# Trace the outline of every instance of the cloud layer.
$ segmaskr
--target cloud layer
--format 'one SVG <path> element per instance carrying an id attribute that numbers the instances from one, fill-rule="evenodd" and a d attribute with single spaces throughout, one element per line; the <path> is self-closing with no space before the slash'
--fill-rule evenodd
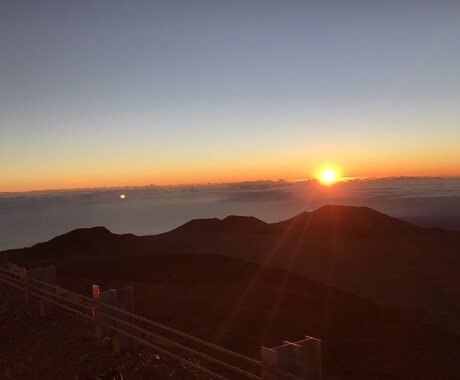
<path id="1" fill-rule="evenodd" d="M 142 235 L 165 232 L 195 218 L 225 217 L 232 214 L 254 216 L 267 222 L 273 222 L 289 218 L 303 211 L 311 211 L 325 204 L 367 206 L 396 217 L 409 217 L 411 221 L 453 228 L 460 226 L 460 178 L 388 178 L 384 179 L 350 180 L 327 188 L 314 181 L 284 182 L 263 181 L 189 186 L 154 186 L 135 188 L 97 189 L 34 192 L 26 193 L 0 193 L 0 250 L 28 246 L 80 227 L 102 225 L 117 233 L 131 233 Z M 125 200 L 119 197 L 125 193 Z"/>

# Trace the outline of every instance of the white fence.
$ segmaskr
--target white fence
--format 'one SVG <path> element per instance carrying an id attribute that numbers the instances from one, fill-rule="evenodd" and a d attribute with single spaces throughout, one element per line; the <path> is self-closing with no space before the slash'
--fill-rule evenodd
<path id="1" fill-rule="evenodd" d="M 160 354 L 173 359 L 211 379 L 225 380 L 230 379 L 295 380 L 321 380 L 321 341 L 315 338 L 309 337 L 297 342 L 285 342 L 280 346 L 273 348 L 261 348 L 261 361 L 243 355 L 205 341 L 137 315 L 133 311 L 133 289 L 128 287 L 100 292 L 98 286 L 93 285 L 93 298 L 91 298 L 57 286 L 54 266 L 31 269 L 27 270 L 9 262 L 7 256 L 3 254 L 0 258 L 0 281 L 24 292 L 26 302 L 30 304 L 39 303 L 41 315 L 45 317 L 57 313 L 60 308 L 75 315 L 92 320 L 95 325 L 96 334 L 99 338 L 110 337 L 116 352 L 132 351 L 135 343 L 145 346 Z"/>

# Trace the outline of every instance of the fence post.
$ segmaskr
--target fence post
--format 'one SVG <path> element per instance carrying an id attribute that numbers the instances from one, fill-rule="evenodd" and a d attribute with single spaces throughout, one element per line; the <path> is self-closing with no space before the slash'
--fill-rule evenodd
<path id="1" fill-rule="evenodd" d="M 95 301 L 99 300 L 100 290 L 100 289 L 99 285 L 97 285 L 93 284 L 92 287 L 92 294 L 93 298 Z"/>
<path id="2" fill-rule="evenodd" d="M 117 308 L 130 313 L 134 313 L 133 291 L 132 287 L 128 286 L 117 290 Z M 132 350 L 134 345 L 133 339 L 116 331 L 114 331 L 113 337 L 114 351 L 120 353 L 126 352 Z M 127 323 L 132 324 L 133 320 L 132 316 L 124 313 L 116 312 L 116 318 Z M 124 323 L 117 322 L 116 325 L 117 328 L 126 332 L 132 334 L 132 328 Z"/>
<path id="3" fill-rule="evenodd" d="M 26 302 L 30 305 L 34 303 L 39 299 L 36 295 L 29 294 L 30 290 L 31 291 L 37 294 L 41 293 L 37 290 L 29 289 L 31 285 L 40 288 L 41 288 L 41 284 L 35 283 L 30 280 L 41 280 L 41 268 L 33 268 L 35 269 L 30 269 L 26 271 Z"/>
<path id="4" fill-rule="evenodd" d="M 0 257 L 0 268 L 9 270 L 9 267 L 8 254 L 1 254 Z"/>
<path id="5" fill-rule="evenodd" d="M 56 293 L 56 275 L 55 266 L 50 266 L 41 268 L 41 277 L 40 281 L 41 281 L 47 284 L 41 284 L 42 289 L 48 292 Z M 40 299 L 40 316 L 47 316 L 55 314 L 57 310 L 57 305 L 44 299 Z M 43 297 L 52 298 L 50 299 L 56 302 L 56 298 L 47 293 L 43 293 Z"/>
<path id="6" fill-rule="evenodd" d="M 42 290 L 55 293 L 56 279 L 56 274 L 54 265 L 48 267 L 31 269 L 26 271 L 25 277 L 26 301 L 29 305 L 39 299 L 40 313 L 41 316 L 48 316 L 56 313 L 57 307 L 54 303 L 40 297 L 41 296 L 45 298 L 50 298 L 55 301 L 56 299 L 51 295 L 47 293 L 43 293 Z M 32 280 L 36 280 L 47 284 L 38 283 Z M 29 294 L 31 292 L 35 293 L 35 295 Z M 32 289 L 33 287 L 37 289 Z"/>
<path id="7" fill-rule="evenodd" d="M 293 342 L 284 341 L 283 345 L 270 349 L 262 347 L 261 357 L 263 366 L 262 369 L 262 380 L 289 380 L 291 375 L 303 380 L 321 380 L 322 376 L 321 361 L 321 340 L 312 337 L 306 336 L 304 340 Z"/>
<path id="8" fill-rule="evenodd" d="M 111 337 L 113 333 L 113 330 L 111 326 L 114 326 L 114 321 L 109 317 L 114 315 L 114 310 L 104 305 L 108 305 L 114 307 L 116 306 L 116 290 L 113 289 L 101 292 L 99 292 L 99 288 L 97 285 L 93 285 L 93 296 L 95 299 L 95 309 L 94 313 L 95 323 L 96 336 L 101 339 L 105 337 Z M 102 314 L 108 315 L 106 316 L 100 314 Z"/>
<path id="9" fill-rule="evenodd" d="M 298 361 L 298 373 L 300 377 L 309 380 L 321 380 L 322 376 L 321 353 L 321 340 L 317 339 L 313 337 L 305 336 L 306 339 L 295 343 Z"/>
<path id="10" fill-rule="evenodd" d="M 291 349 L 290 345 L 283 345 L 271 349 L 263 347 L 261 351 L 262 371 L 262 380 L 290 380 L 285 376 L 280 372 L 289 373 L 290 371 Z"/>
<path id="11" fill-rule="evenodd" d="M 17 267 L 12 269 L 10 262 L 10 272 L 12 272 L 16 278 L 20 279 L 23 283 L 24 287 L 25 300 L 26 304 L 28 300 L 27 293 L 27 270 L 24 268 L 16 266 Z"/>

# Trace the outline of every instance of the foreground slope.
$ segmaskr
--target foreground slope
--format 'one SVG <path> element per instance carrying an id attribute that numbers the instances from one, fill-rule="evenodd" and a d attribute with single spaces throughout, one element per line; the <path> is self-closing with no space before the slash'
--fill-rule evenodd
<path id="1" fill-rule="evenodd" d="M 170 232 L 154 236 L 138 237 L 131 235 L 116 235 L 101 227 L 77 230 L 27 249 L 10 251 L 11 257 L 20 262 L 75 261 L 85 257 L 110 257 L 168 253 L 179 254 L 215 254 L 229 256 L 283 269 L 306 276 L 317 281 L 354 294 L 403 312 L 412 317 L 460 335 L 460 233 L 416 226 L 365 207 L 335 206 L 325 206 L 315 211 L 302 213 L 295 217 L 282 222 L 269 224 L 252 217 L 231 216 L 222 220 L 216 219 L 194 220 Z"/>
<path id="2" fill-rule="evenodd" d="M 65 311 L 54 316 L 40 317 L 38 307 L 30 307 L 25 305 L 23 293 L 8 287 L 0 282 L 0 380 L 52 380 L 57 379 L 70 380 L 137 380 L 141 379 L 158 380 L 170 379 L 175 380 L 206 380 L 189 369 L 176 362 L 139 347 L 133 355 L 121 355 L 114 353 L 109 344 L 96 338 L 93 323 Z"/>
<path id="3" fill-rule="evenodd" d="M 264 226 L 255 232 L 242 228 L 228 232 L 223 229 L 216 231 L 215 225 L 211 231 L 206 224 L 196 220 L 193 231 L 184 226 L 168 233 L 144 238 L 160 252 L 178 253 L 222 254 L 288 270 L 340 289 L 365 297 L 381 304 L 388 305 L 403 311 L 414 317 L 460 334 L 460 233 L 419 227 L 364 207 L 336 206 L 325 206 L 311 213 L 303 213 L 289 220 Z"/>
<path id="4" fill-rule="evenodd" d="M 278 269 L 266 267 L 218 255 L 179 255 L 158 255 L 132 258 L 120 257 L 109 260 L 102 258 L 58 266 L 60 281 L 67 286 L 81 292 L 88 292 L 92 283 L 98 283 L 105 287 L 116 287 L 128 284 L 134 287 L 136 312 L 162 323 L 251 356 L 260 357 L 260 349 L 262 345 L 270 347 L 278 345 L 284 340 L 299 340 L 306 334 L 323 339 L 324 369 L 329 379 L 457 379 L 460 375 L 460 365 L 457 354 L 460 350 L 460 338 L 393 312 L 362 299 L 310 280 L 304 277 Z"/>

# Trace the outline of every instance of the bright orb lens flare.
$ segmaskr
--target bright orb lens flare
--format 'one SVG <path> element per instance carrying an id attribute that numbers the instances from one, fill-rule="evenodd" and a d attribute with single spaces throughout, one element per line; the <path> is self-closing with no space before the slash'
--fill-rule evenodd
<path id="1" fill-rule="evenodd" d="M 120 194 L 120 198 L 122 199 L 125 199 L 126 197 L 126 195 L 124 194 Z"/>

